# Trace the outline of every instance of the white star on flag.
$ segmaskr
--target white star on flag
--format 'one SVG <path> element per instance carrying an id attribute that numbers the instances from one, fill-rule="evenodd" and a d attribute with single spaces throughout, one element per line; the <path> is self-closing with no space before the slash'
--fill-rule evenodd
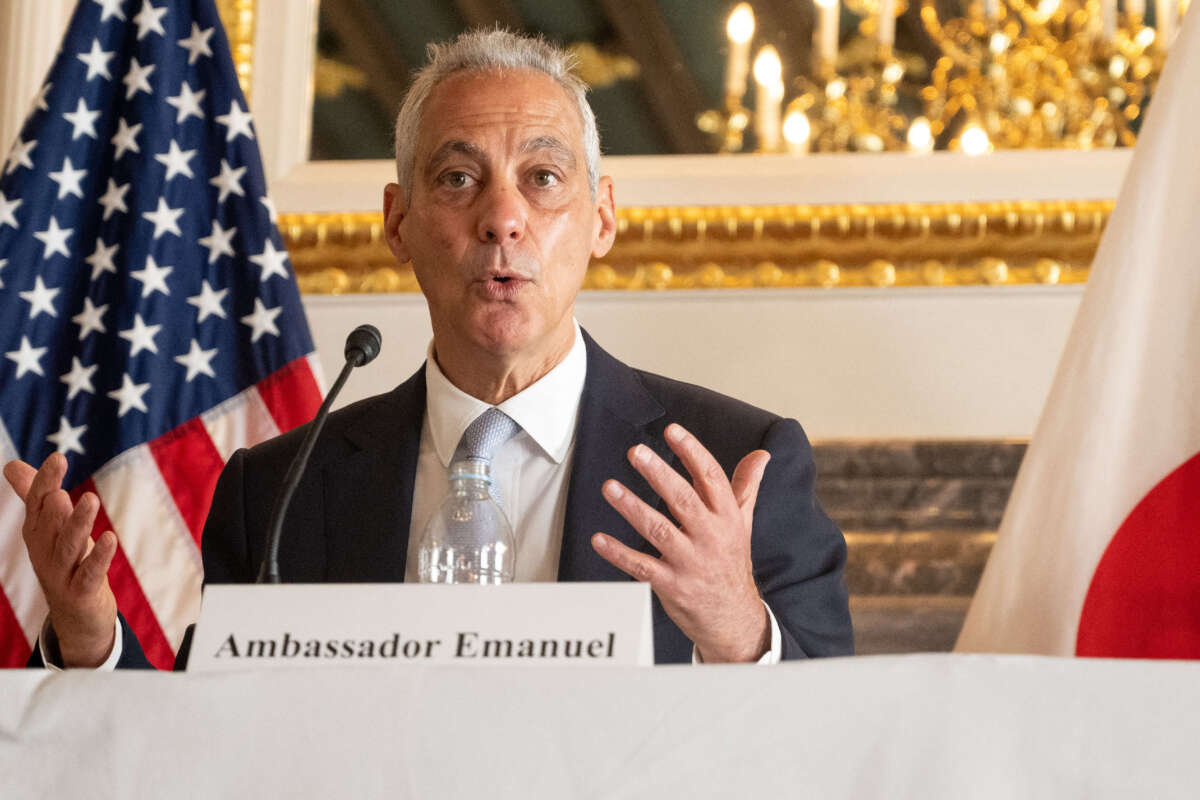
<path id="1" fill-rule="evenodd" d="M 210 377 L 216 377 L 211 365 L 211 361 L 217 353 L 217 349 L 205 350 L 201 349 L 196 339 L 192 339 L 188 353 L 175 357 L 174 360 L 187 368 L 186 381 L 191 382 L 198 374 L 204 374 Z"/>
<path id="2" fill-rule="evenodd" d="M 33 99 L 31 107 L 34 110 L 47 111 L 49 108 L 47 101 L 47 96 L 53 85 L 49 82 L 42 85 L 38 93 Z"/>
<path id="3" fill-rule="evenodd" d="M 79 98 L 75 111 L 63 113 L 64 119 L 71 123 L 73 128 L 72 140 L 77 139 L 82 135 L 86 135 L 91 138 L 97 138 L 95 122 L 100 115 L 100 111 L 88 109 L 84 100 Z"/>
<path id="4" fill-rule="evenodd" d="M 57 199 L 63 199 L 68 193 L 83 198 L 81 181 L 87 174 L 87 169 L 74 169 L 69 157 L 66 157 L 61 171 L 48 173 L 50 177 L 58 186 Z"/>
<path id="5" fill-rule="evenodd" d="M 15 209 L 20 206 L 23 201 L 19 198 L 10 201 L 6 197 L 4 193 L 0 190 L 0 228 L 7 224 L 16 229 L 20 229 L 15 216 Z"/>
<path id="6" fill-rule="evenodd" d="M 267 239 L 264 245 L 264 251 L 257 255 L 250 256 L 249 260 L 263 268 L 260 277 L 260 282 L 265 282 L 273 275 L 282 276 L 285 280 L 289 277 L 285 265 L 289 259 L 286 250 L 276 250 L 271 240 Z"/>
<path id="7" fill-rule="evenodd" d="M 92 268 L 90 280 L 95 281 L 103 272 L 110 272 L 114 274 L 117 272 L 114 261 L 114 257 L 118 251 L 119 245 L 106 246 L 102 238 L 98 237 L 95 249 L 92 254 L 85 258 L 85 262 L 89 264 Z"/>
<path id="8" fill-rule="evenodd" d="M 0 272 L 7 264 L 7 259 L 0 259 Z M 4 284 L 2 279 L 0 279 L 0 289 L 4 289 Z"/>
<path id="9" fill-rule="evenodd" d="M 46 288 L 41 276 L 36 276 L 34 289 L 18 293 L 21 298 L 30 303 L 30 320 L 34 319 L 43 311 L 53 318 L 58 316 L 52 302 L 55 296 L 60 293 L 60 288 Z"/>
<path id="10" fill-rule="evenodd" d="M 202 90 L 198 92 L 194 92 L 185 80 L 181 86 L 179 95 L 167 97 L 166 102 L 177 109 L 176 125 L 182 123 L 190 116 L 194 116 L 202 120 L 205 116 L 199 104 L 205 97 L 207 90 Z"/>
<path id="11" fill-rule="evenodd" d="M 126 100 L 130 100 L 139 90 L 152 95 L 153 91 L 148 80 L 149 75 L 156 69 L 154 63 L 143 67 L 134 56 L 126 74 L 122 81 L 127 88 L 126 95 Z"/>
<path id="12" fill-rule="evenodd" d="M 34 237 L 42 241 L 44 246 L 43 259 L 47 259 L 57 253 L 69 258 L 70 254 L 66 246 L 66 240 L 73 233 L 73 229 L 64 229 L 59 227 L 55 217 L 50 217 L 49 226 L 45 231 L 34 232 Z"/>
<path id="13" fill-rule="evenodd" d="M 17 364 L 17 372 L 15 377 L 19 379 L 28 372 L 33 372 L 40 376 L 44 376 L 40 363 L 40 359 L 47 351 L 46 347 L 34 348 L 31 344 L 27 336 L 22 336 L 18 351 L 8 351 L 5 356 Z"/>
<path id="14" fill-rule="evenodd" d="M 263 334 L 268 333 L 275 336 L 279 336 L 279 331 L 274 321 L 282 311 L 281 307 L 267 309 L 259 296 L 254 298 L 254 312 L 250 315 L 241 318 L 240 321 L 252 328 L 251 342 L 255 343 Z"/>
<path id="15" fill-rule="evenodd" d="M 202 31 L 197 24 L 193 22 L 190 36 L 177 42 L 180 46 L 188 50 L 189 55 L 188 62 L 190 66 L 202 55 L 211 57 L 213 54 L 208 43 L 214 31 L 211 27 Z"/>
<path id="16" fill-rule="evenodd" d="M 119 419 L 132 409 L 136 409 L 144 413 L 148 410 L 143 399 L 144 394 L 150 387 L 150 383 L 134 384 L 129 374 L 124 373 L 122 385 L 119 389 L 107 393 L 107 396 L 118 401 L 119 405 L 118 414 Z"/>
<path id="17" fill-rule="evenodd" d="M 146 325 L 140 314 L 135 314 L 134 324 L 132 328 L 118 332 L 118 335 L 131 343 L 131 358 L 144 350 L 157 354 L 158 350 L 154 338 L 162 327 L 161 325 Z"/>
<path id="18" fill-rule="evenodd" d="M 138 27 L 137 41 L 139 41 L 152 32 L 165 36 L 165 31 L 162 26 L 162 19 L 168 12 L 167 7 L 152 7 L 150 0 L 143 0 L 142 6 L 134 20 Z"/>
<path id="19" fill-rule="evenodd" d="M 135 270 L 130 272 L 131 277 L 143 284 L 141 295 L 143 299 L 147 297 L 155 291 L 161 292 L 165 297 L 170 295 L 166 282 L 166 278 L 174 269 L 170 266 L 159 266 L 152 256 L 147 256 L 145 267 L 141 270 Z"/>
<path id="20" fill-rule="evenodd" d="M 124 201 L 124 197 L 129 188 L 129 184 L 119 185 L 111 178 L 108 178 L 108 182 L 107 189 L 104 195 L 99 198 L 98 202 L 104 209 L 102 219 L 107 221 L 114 211 L 128 212 L 128 209 Z"/>
<path id="21" fill-rule="evenodd" d="M 232 237 L 236 234 L 237 228 L 224 229 L 218 220 L 213 220 L 211 232 L 209 236 L 198 239 L 198 243 L 209 250 L 207 262 L 212 265 L 221 255 L 234 256 L 234 251 L 231 244 Z"/>
<path id="22" fill-rule="evenodd" d="M 244 196 L 244 191 L 240 182 L 247 168 L 243 166 L 235 169 L 232 168 L 226 159 L 222 158 L 220 164 L 220 174 L 209 180 L 210 184 L 219 188 L 218 203 L 223 203 L 230 194 L 235 194 L 239 196 Z"/>
<path id="23" fill-rule="evenodd" d="M 13 173 L 18 167 L 33 168 L 33 164 L 30 154 L 37 144 L 36 140 L 25 142 L 19 136 L 6 161 L 5 171 L 5 175 Z"/>
<path id="24" fill-rule="evenodd" d="M 107 21 L 111 16 L 115 16 L 121 20 L 127 19 L 121 9 L 122 0 L 92 0 L 102 7 L 102 12 L 101 23 Z"/>
<path id="25" fill-rule="evenodd" d="M 80 53 L 76 57 L 87 66 L 87 75 L 84 81 L 89 81 L 98 75 L 108 79 L 112 77 L 108 68 L 108 62 L 113 56 L 115 51 L 106 52 L 102 50 L 99 39 L 94 39 L 89 53 Z"/>
<path id="26" fill-rule="evenodd" d="M 73 428 L 65 416 L 60 416 L 60 426 L 57 432 L 46 437 L 48 441 L 56 445 L 56 451 L 65 454 L 72 452 L 85 453 L 80 440 L 82 435 L 87 429 L 87 425 L 81 425 Z"/>
<path id="27" fill-rule="evenodd" d="M 171 140 L 167 153 L 154 155 L 154 159 L 166 166 L 166 176 L 165 180 L 169 182 L 176 175 L 182 174 L 189 178 L 195 177 L 188 162 L 195 155 L 196 150 L 181 151 L 175 140 Z"/>
<path id="28" fill-rule="evenodd" d="M 215 121 L 227 127 L 226 142 L 232 141 L 240 134 L 244 135 L 249 139 L 253 140 L 254 136 L 250 126 L 252 121 L 252 114 L 242 109 L 238 101 L 231 101 L 230 111 L 226 114 L 217 116 Z"/>
<path id="29" fill-rule="evenodd" d="M 72 370 L 60 377 L 60 381 L 68 385 L 68 400 L 72 399 L 81 391 L 94 394 L 94 388 L 91 378 L 98 368 L 98 364 L 84 367 L 78 357 L 72 357 Z"/>
<path id="30" fill-rule="evenodd" d="M 187 298 L 187 302 L 198 309 L 197 323 L 203 322 L 208 316 L 212 315 L 225 319 L 226 315 L 221 304 L 229 290 L 225 289 L 216 292 L 209 284 L 207 280 L 202 280 L 201 294 Z"/>
<path id="31" fill-rule="evenodd" d="M 143 127 L 141 123 L 129 126 L 123 118 L 118 118 L 118 132 L 112 137 L 111 142 L 115 147 L 114 160 L 118 160 L 128 151 L 140 153 L 140 148 L 136 141 L 136 137 Z"/>
<path id="32" fill-rule="evenodd" d="M 82 341 L 92 332 L 106 333 L 106 328 L 102 322 L 102 317 L 109 307 L 108 304 L 95 306 L 91 298 L 85 296 L 83 310 L 78 314 L 72 317 L 72 321 L 80 326 L 79 340 Z"/>
<path id="33" fill-rule="evenodd" d="M 184 213 L 184 208 L 173 209 L 168 207 L 165 198 L 160 197 L 155 212 L 144 212 L 142 216 L 153 223 L 155 227 L 153 237 L 156 241 L 163 233 L 168 232 L 178 236 L 182 235 L 177 221 Z"/>
<path id="34" fill-rule="evenodd" d="M 277 212 L 272 199 L 267 196 L 262 196 L 259 201 L 267 211 L 272 225 L 277 224 Z"/>

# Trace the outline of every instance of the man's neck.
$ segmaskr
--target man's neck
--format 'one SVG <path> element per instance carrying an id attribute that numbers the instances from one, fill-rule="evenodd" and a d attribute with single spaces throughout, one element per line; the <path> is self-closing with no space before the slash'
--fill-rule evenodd
<path id="1" fill-rule="evenodd" d="M 574 344 L 575 330 L 572 324 L 568 335 L 552 348 L 536 353 L 508 357 L 474 350 L 464 353 L 439 346 L 435 336 L 434 357 L 444 376 L 458 389 L 490 405 L 498 405 L 534 384 L 562 362 Z"/>

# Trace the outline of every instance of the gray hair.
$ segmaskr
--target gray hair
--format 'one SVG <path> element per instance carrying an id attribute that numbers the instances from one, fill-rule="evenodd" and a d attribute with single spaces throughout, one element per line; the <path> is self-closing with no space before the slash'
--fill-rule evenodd
<path id="1" fill-rule="evenodd" d="M 576 61 L 574 55 L 538 37 L 527 37 L 501 29 L 466 31 L 447 44 L 430 43 L 427 47 L 428 63 L 416 73 L 396 119 L 395 134 L 395 151 L 398 182 L 407 197 L 411 197 L 415 159 L 415 146 L 424 103 L 437 85 L 454 73 L 471 70 L 500 72 L 521 69 L 541 71 L 554 79 L 575 101 L 581 116 L 588 182 L 593 199 L 597 191 L 599 176 L 600 142 L 594 113 L 586 99 L 587 85 L 571 71 Z"/>

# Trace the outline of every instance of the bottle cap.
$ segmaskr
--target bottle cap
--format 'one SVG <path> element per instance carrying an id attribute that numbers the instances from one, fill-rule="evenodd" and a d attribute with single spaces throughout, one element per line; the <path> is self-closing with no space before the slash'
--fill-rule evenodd
<path id="1" fill-rule="evenodd" d="M 489 461 L 479 459 L 469 458 L 451 463 L 449 471 L 449 480 L 468 479 L 482 480 L 490 484 L 491 482 Z"/>

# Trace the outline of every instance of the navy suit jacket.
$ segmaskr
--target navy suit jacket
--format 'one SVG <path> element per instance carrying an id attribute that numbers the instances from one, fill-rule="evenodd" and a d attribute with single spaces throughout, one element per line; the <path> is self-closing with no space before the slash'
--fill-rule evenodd
<path id="1" fill-rule="evenodd" d="M 740 458 L 759 447 L 772 453 L 757 498 L 751 546 L 755 580 L 780 625 L 784 659 L 851 654 L 852 632 L 843 572 L 847 549 L 841 533 L 820 508 L 814 494 L 815 469 L 809 444 L 799 424 L 706 389 L 630 368 L 604 351 L 585 333 L 587 367 L 570 478 L 558 578 L 562 581 L 602 581 L 631 579 L 592 551 L 590 535 L 601 530 L 637 550 L 656 552 L 601 496 L 601 483 L 614 477 L 651 505 L 664 511 L 664 504 L 625 458 L 628 449 L 642 442 L 682 472 L 662 433 L 669 422 L 680 422 L 708 448 L 730 476 Z M 426 394 L 423 368 L 393 391 L 354 403 L 330 416 L 288 512 L 280 552 L 280 572 L 285 582 L 399 582 L 405 573 L 412 502 Z M 274 498 L 304 434 L 303 427 L 234 455 L 221 473 L 204 531 L 202 549 L 206 583 L 252 582 L 256 578 Z M 692 644 L 653 599 L 654 655 L 658 663 L 691 661 Z M 149 666 L 134 638 L 126 633 L 120 667 Z M 186 662 L 186 639 L 179 660 Z"/>

